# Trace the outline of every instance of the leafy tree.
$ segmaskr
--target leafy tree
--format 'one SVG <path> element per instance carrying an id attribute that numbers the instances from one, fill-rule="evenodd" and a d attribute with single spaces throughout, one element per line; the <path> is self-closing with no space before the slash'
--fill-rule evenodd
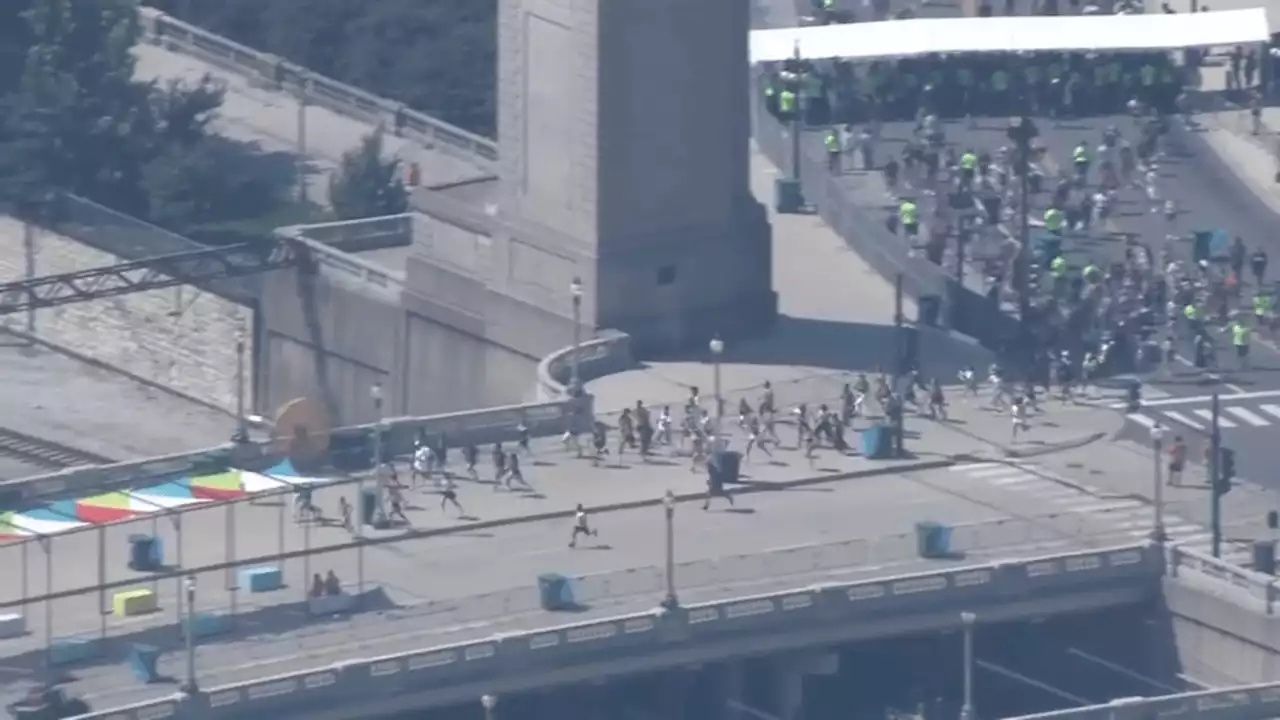
<path id="1" fill-rule="evenodd" d="M 343 220 L 405 213 L 409 202 L 407 192 L 398 172 L 400 162 L 383 158 L 383 135 L 380 129 L 362 139 L 361 146 L 344 153 L 338 170 L 330 179 L 330 201 L 336 216 Z"/>

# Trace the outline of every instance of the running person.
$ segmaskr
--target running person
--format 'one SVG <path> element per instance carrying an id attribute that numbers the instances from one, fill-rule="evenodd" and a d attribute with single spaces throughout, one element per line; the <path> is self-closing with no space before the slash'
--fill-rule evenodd
<path id="1" fill-rule="evenodd" d="M 456 488 L 454 480 L 447 476 L 443 481 L 441 487 L 441 511 L 444 512 L 450 503 L 457 511 L 459 517 L 464 516 L 465 511 L 457 499 Z"/>
<path id="2" fill-rule="evenodd" d="M 576 507 L 573 527 L 570 541 L 568 545 L 571 548 L 576 548 L 578 536 L 582 536 L 597 537 L 598 534 L 596 530 L 591 528 L 588 522 L 588 516 L 583 505 L 579 503 Z"/>

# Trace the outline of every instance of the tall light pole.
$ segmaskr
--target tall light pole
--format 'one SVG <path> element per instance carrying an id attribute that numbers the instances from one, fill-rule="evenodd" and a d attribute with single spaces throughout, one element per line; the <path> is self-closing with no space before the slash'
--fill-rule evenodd
<path id="1" fill-rule="evenodd" d="M 572 302 L 573 337 L 572 352 L 570 364 L 570 391 L 571 397 L 578 397 L 581 392 L 581 384 L 579 359 L 581 340 L 581 307 L 583 291 L 583 285 L 581 279 L 575 275 L 570 284 L 570 290 Z"/>
<path id="2" fill-rule="evenodd" d="M 383 392 L 381 382 L 375 382 L 370 391 L 373 402 L 375 413 L 373 459 L 376 498 L 375 515 L 375 526 L 380 527 L 385 526 L 386 520 L 384 501 L 384 485 L 382 435 L 383 431 Z M 363 497 L 359 500 L 363 503 Z"/>
<path id="3" fill-rule="evenodd" d="M 307 119 L 308 93 L 310 89 L 311 81 L 309 77 L 304 77 L 296 94 L 298 105 L 297 105 L 296 128 L 297 152 L 296 168 L 298 187 L 298 200 L 301 205 L 306 205 L 308 200 L 307 173 L 308 164 L 307 155 Z"/>
<path id="4" fill-rule="evenodd" d="M 194 634 L 194 608 L 196 589 L 196 576 L 188 575 L 184 582 L 186 598 L 185 630 L 186 678 L 181 690 L 188 695 L 192 695 L 198 693 L 198 686 L 196 675 Z"/>
<path id="5" fill-rule="evenodd" d="M 665 519 L 665 578 L 666 594 L 660 606 L 668 610 L 673 610 L 679 607 L 679 603 L 676 591 L 675 574 L 675 544 L 674 517 L 677 501 L 675 496 L 671 490 L 667 490 L 663 497 L 663 504 Z"/>
<path id="6" fill-rule="evenodd" d="M 1150 431 L 1153 448 L 1153 509 L 1154 515 L 1151 539 L 1161 544 L 1167 540 L 1167 535 L 1164 520 L 1164 506 L 1162 470 L 1162 441 L 1167 431 L 1157 422 Z"/>
<path id="7" fill-rule="evenodd" d="M 723 413 L 723 401 L 721 392 L 721 356 L 724 350 L 724 341 L 716 334 L 710 341 L 709 346 L 713 361 L 713 394 L 716 405 L 715 410 L 715 431 L 718 441 L 721 430 L 721 424 Z"/>
<path id="8" fill-rule="evenodd" d="M 973 642 L 974 627 L 976 623 L 976 617 L 974 613 L 965 611 L 960 614 L 963 636 L 963 700 L 960 715 L 960 720 L 974 720 L 973 683 L 974 657 Z"/>
<path id="9" fill-rule="evenodd" d="M 499 699 L 495 695 L 489 694 L 485 694 L 480 699 L 481 704 L 484 711 L 485 720 L 495 720 L 495 709 Z"/>
<path id="10" fill-rule="evenodd" d="M 246 379 L 246 364 L 245 359 L 247 340 L 245 329 L 242 324 L 237 330 L 236 339 L 236 430 L 232 440 L 237 443 L 244 443 L 249 441 L 245 409 Z"/>

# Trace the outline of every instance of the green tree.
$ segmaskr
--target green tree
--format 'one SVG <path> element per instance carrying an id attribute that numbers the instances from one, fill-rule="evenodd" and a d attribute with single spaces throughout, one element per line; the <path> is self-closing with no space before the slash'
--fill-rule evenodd
<path id="1" fill-rule="evenodd" d="M 330 179 L 330 202 L 337 217 L 343 220 L 405 213 L 408 205 L 407 191 L 399 175 L 399 161 L 383 158 L 383 133 L 379 130 L 363 138 L 360 146 L 344 153 L 338 170 Z"/>

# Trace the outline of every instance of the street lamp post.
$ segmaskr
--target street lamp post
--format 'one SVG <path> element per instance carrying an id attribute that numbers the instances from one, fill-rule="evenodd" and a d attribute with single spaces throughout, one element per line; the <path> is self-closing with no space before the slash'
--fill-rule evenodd
<path id="1" fill-rule="evenodd" d="M 725 347 L 722 339 L 717 335 L 710 340 L 709 347 L 713 360 L 713 392 L 716 405 L 715 410 L 715 429 L 717 442 L 720 436 L 723 411 L 723 400 L 721 392 L 721 356 Z"/>
<path id="2" fill-rule="evenodd" d="M 665 519 L 665 578 L 666 594 L 660 606 L 668 610 L 673 610 L 679 607 L 675 581 L 675 544 L 674 517 L 677 501 L 675 496 L 671 490 L 667 490 L 663 498 L 663 504 Z"/>
<path id="3" fill-rule="evenodd" d="M 186 679 L 181 689 L 185 693 L 189 695 L 196 694 L 198 690 L 196 675 L 194 632 L 194 608 L 196 588 L 196 579 L 194 575 L 188 575 L 185 579 L 186 609 L 184 634 L 186 659 Z"/>
<path id="4" fill-rule="evenodd" d="M 973 646 L 973 636 L 976 617 L 974 613 L 965 611 L 960 614 L 963 634 L 963 700 L 960 715 L 960 720 L 974 720 L 973 685 L 974 653 Z"/>
<path id="5" fill-rule="evenodd" d="M 383 422 L 383 392 L 381 382 L 375 382 L 371 389 L 371 397 L 373 401 L 375 414 L 373 458 L 376 500 L 375 513 L 375 527 L 383 527 L 386 523 L 384 496 L 383 450 L 382 446 Z"/>
<path id="6" fill-rule="evenodd" d="M 1150 433 L 1153 446 L 1153 509 L 1154 515 L 1151 539 L 1162 544 L 1167 540 L 1167 536 L 1164 519 L 1164 499 L 1162 471 L 1161 467 L 1162 457 L 1162 441 L 1167 431 L 1158 423 L 1151 428 Z"/>
<path id="7" fill-rule="evenodd" d="M 495 709 L 499 699 L 495 695 L 489 694 L 485 694 L 480 699 L 481 704 L 484 711 L 485 720 L 494 720 L 495 716 Z"/>
<path id="8" fill-rule="evenodd" d="M 248 432 L 245 409 L 246 376 L 245 357 L 247 342 L 245 330 L 242 326 L 237 330 L 236 339 L 236 418 L 237 424 L 235 433 L 232 440 L 237 443 L 248 443 Z"/>
<path id="9" fill-rule="evenodd" d="M 578 397 L 581 392 L 581 385 L 579 359 L 581 340 L 581 307 L 583 291 L 583 285 L 581 279 L 575 276 L 570 283 L 570 290 L 572 302 L 573 337 L 572 352 L 570 363 L 570 391 L 571 397 Z"/>

